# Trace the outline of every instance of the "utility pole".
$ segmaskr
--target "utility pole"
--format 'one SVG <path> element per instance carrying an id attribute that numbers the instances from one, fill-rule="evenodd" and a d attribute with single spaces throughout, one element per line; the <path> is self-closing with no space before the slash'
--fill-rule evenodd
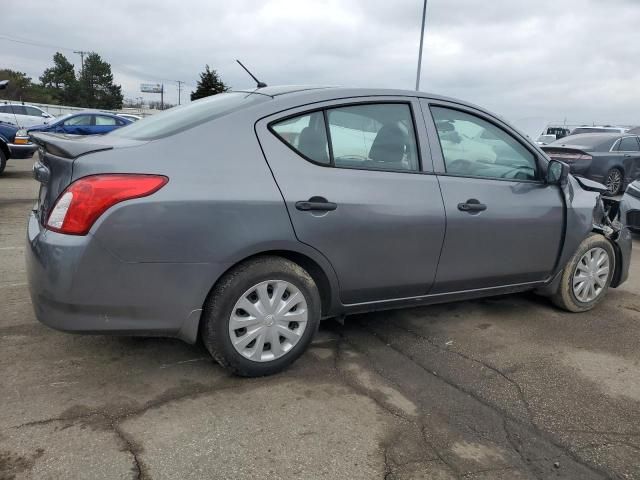
<path id="1" fill-rule="evenodd" d="M 424 0 L 422 18 L 421 34 L 420 39 L 419 51 L 417 71 L 416 80 L 416 91 L 419 91 L 420 78 L 421 72 L 421 65 L 422 61 L 423 45 L 425 29 L 425 25 L 427 4 L 427 0 Z"/>
<path id="2" fill-rule="evenodd" d="M 181 103 L 181 85 L 186 82 L 178 80 L 177 80 L 176 81 L 178 85 L 178 105 L 182 104 Z"/>
<path id="3" fill-rule="evenodd" d="M 79 54 L 81 58 L 81 75 L 83 75 L 84 69 L 84 55 L 91 53 L 87 51 L 75 51 L 72 53 Z"/>
<path id="4" fill-rule="evenodd" d="M 162 84 L 161 87 L 161 103 L 160 110 L 164 110 L 164 84 Z"/>

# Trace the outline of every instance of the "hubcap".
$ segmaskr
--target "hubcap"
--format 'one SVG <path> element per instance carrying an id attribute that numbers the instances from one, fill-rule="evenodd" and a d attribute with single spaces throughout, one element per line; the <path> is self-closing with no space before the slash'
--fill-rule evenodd
<path id="1" fill-rule="evenodd" d="M 293 348 L 301 339 L 306 327 L 308 318 L 307 303 L 302 293 L 291 283 L 281 280 L 268 280 L 255 285 L 246 291 L 235 304 L 229 320 L 229 335 L 234 348 L 247 359 L 258 362 L 268 362 L 283 356 Z"/>
<path id="2" fill-rule="evenodd" d="M 576 267 L 573 278 L 573 291 L 576 298 L 580 301 L 586 303 L 590 302 L 597 298 L 602 292 L 606 284 L 609 273 L 610 266 L 608 253 L 603 249 L 598 246 L 587 251 L 581 258 Z"/>
<path id="3" fill-rule="evenodd" d="M 620 172 L 617 170 L 612 170 L 609 174 L 607 178 L 606 184 L 608 189 L 610 193 L 615 193 L 619 190 L 622 180 Z"/>

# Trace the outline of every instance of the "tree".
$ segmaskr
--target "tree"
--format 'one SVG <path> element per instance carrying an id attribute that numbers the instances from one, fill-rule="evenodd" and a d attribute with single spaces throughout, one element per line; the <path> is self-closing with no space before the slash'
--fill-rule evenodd
<path id="1" fill-rule="evenodd" d="M 92 52 L 87 56 L 83 66 L 79 81 L 81 102 L 82 106 L 90 108 L 111 109 L 118 109 L 122 107 L 123 97 L 121 86 L 113 84 L 113 77 L 110 64 L 102 60 L 99 54 Z"/>
<path id="2" fill-rule="evenodd" d="M 0 97 L 6 100 L 15 101 L 23 101 L 41 103 L 54 103 L 54 98 L 48 90 L 40 85 L 33 83 L 31 78 L 25 73 L 7 69 L 0 69 L 0 79 L 5 80 L 9 80 L 9 84 L 6 89 L 2 91 Z"/>
<path id="3" fill-rule="evenodd" d="M 205 71 L 200 74 L 200 79 L 198 82 L 196 90 L 190 94 L 191 101 L 228 91 L 229 87 L 224 84 L 215 70 L 210 70 L 209 65 L 206 65 Z"/>
<path id="4" fill-rule="evenodd" d="M 74 67 L 62 53 L 58 52 L 53 56 L 54 66 L 46 69 L 40 79 L 42 86 L 51 90 L 54 95 L 60 104 L 71 105 L 77 105 L 78 101 L 79 85 L 75 73 Z"/>

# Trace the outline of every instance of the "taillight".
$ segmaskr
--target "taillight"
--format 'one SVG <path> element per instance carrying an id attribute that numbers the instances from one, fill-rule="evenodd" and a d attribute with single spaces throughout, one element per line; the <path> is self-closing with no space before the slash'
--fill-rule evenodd
<path id="1" fill-rule="evenodd" d="M 56 202 L 47 220 L 47 228 L 60 233 L 75 235 L 85 235 L 90 229 L 94 223 L 107 209 L 120 202 L 150 195 L 157 191 L 168 182 L 168 177 L 157 175 L 129 174 L 102 174 L 81 178 L 69 185 Z"/>

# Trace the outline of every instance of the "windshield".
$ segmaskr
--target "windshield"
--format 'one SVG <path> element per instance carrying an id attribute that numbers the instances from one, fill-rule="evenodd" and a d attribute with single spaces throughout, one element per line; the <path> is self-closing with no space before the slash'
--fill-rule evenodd
<path id="1" fill-rule="evenodd" d="M 126 127 L 113 131 L 110 135 L 136 140 L 152 140 L 172 135 L 211 120 L 248 106 L 265 101 L 270 97 L 258 94 L 252 95 L 245 92 L 231 92 L 214 95 L 182 106 L 176 107 L 140 120 Z"/>

